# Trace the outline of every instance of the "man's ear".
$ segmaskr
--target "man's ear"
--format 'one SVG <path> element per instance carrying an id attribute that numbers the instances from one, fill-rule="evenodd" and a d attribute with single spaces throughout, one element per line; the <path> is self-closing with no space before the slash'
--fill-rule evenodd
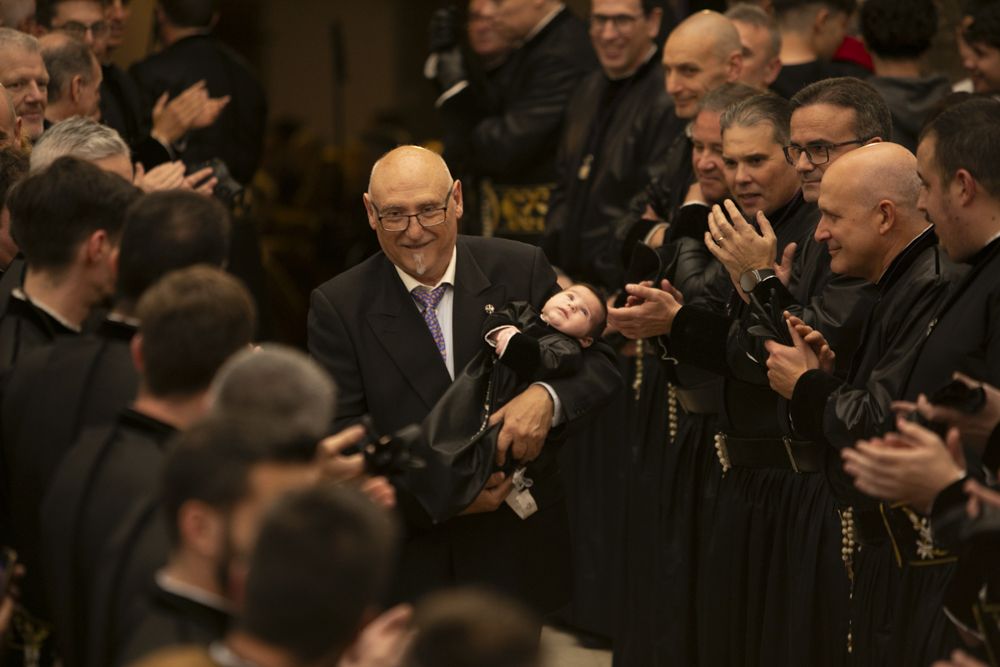
<path id="1" fill-rule="evenodd" d="M 134 367 L 140 375 L 144 372 L 143 339 L 142 334 L 137 332 L 133 336 L 130 342 L 130 352 Z"/>
<path id="2" fill-rule="evenodd" d="M 592 336 L 588 336 L 578 340 L 582 348 L 588 348 L 593 344 L 594 340 Z"/>
<path id="3" fill-rule="evenodd" d="M 955 188 L 958 203 L 963 206 L 969 206 L 974 200 L 978 192 L 978 184 L 972 174 L 967 169 L 959 169 L 955 174 L 950 187 Z"/>
<path id="4" fill-rule="evenodd" d="M 741 51 L 733 51 L 730 55 L 727 64 L 727 82 L 734 82 L 738 80 L 742 72 L 743 64 L 743 55 Z"/>
<path id="5" fill-rule="evenodd" d="M 877 210 L 882 214 L 882 219 L 878 226 L 879 234 L 883 235 L 889 232 L 895 226 L 896 218 L 896 206 L 891 200 L 883 200 L 878 203 Z"/>
<path id="6" fill-rule="evenodd" d="M 827 23 L 831 18 L 831 12 L 829 8 L 821 5 L 817 9 L 813 19 L 812 31 L 814 35 L 819 35 L 823 33 Z"/>
<path id="7" fill-rule="evenodd" d="M 461 181 L 456 179 L 453 187 L 452 194 L 455 204 L 456 218 L 460 219 L 462 217 L 464 210 L 462 187 Z"/>
<path id="8" fill-rule="evenodd" d="M 69 91 L 70 99 L 75 105 L 81 98 L 82 89 L 85 81 L 81 75 L 74 75 L 70 81 Z"/>
<path id="9" fill-rule="evenodd" d="M 85 247 L 86 259 L 88 264 L 98 263 L 104 260 L 107 254 L 113 250 L 113 246 L 106 230 L 98 229 L 93 232 L 87 239 Z"/>
<path id="10" fill-rule="evenodd" d="M 377 227 L 378 223 L 376 214 L 368 193 L 363 193 L 363 204 L 364 204 L 369 224 L 372 229 L 377 231 Z"/>

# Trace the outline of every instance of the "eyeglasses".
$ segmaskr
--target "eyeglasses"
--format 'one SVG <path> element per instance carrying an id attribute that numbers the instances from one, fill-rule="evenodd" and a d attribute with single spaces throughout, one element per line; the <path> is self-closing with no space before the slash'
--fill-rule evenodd
<path id="1" fill-rule="evenodd" d="M 69 21 L 59 26 L 52 26 L 57 30 L 61 31 L 77 39 L 83 40 L 87 32 L 91 33 L 93 37 L 98 39 L 106 36 L 109 32 L 110 28 L 107 22 L 103 21 L 98 21 L 89 25 L 75 21 Z"/>
<path id="2" fill-rule="evenodd" d="M 791 144 L 783 147 L 783 151 L 788 164 L 795 165 L 803 153 L 806 155 L 807 159 L 812 165 L 817 166 L 829 162 L 830 158 L 830 150 L 841 147 L 854 144 L 865 144 L 870 138 L 861 139 L 857 139 L 833 144 L 819 143 L 802 146 L 795 144 Z"/>
<path id="3" fill-rule="evenodd" d="M 610 23 L 617 32 L 628 32 L 633 28 L 641 16 L 625 14 L 608 15 L 592 14 L 590 17 L 590 26 L 592 31 L 599 32 L 603 31 L 606 25 Z"/>
<path id="4" fill-rule="evenodd" d="M 392 212 L 384 215 L 380 213 L 377 206 L 372 201 L 372 206 L 381 227 L 387 232 L 401 232 L 406 230 L 409 226 L 411 218 L 415 218 L 420 226 L 425 228 L 439 225 L 445 222 L 455 181 L 449 188 L 443 207 L 425 209 L 413 214 L 400 213 Z"/>

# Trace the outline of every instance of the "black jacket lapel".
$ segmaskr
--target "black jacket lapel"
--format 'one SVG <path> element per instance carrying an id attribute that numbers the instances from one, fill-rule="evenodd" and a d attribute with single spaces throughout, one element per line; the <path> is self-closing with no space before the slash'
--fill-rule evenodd
<path id="1" fill-rule="evenodd" d="M 469 249 L 459 238 L 457 253 L 453 316 L 453 337 L 455 348 L 455 371 L 456 377 L 482 347 L 481 328 L 487 314 L 487 306 L 492 305 L 496 310 L 505 305 L 505 287 L 499 284 L 493 285 L 482 270 Z"/>
<path id="2" fill-rule="evenodd" d="M 370 327 L 387 354 L 413 389 L 428 407 L 432 408 L 451 382 L 447 369 L 427 326 L 411 296 L 407 293 L 392 264 L 386 260 L 385 269 L 390 275 L 380 282 L 384 285 L 366 317 Z"/>

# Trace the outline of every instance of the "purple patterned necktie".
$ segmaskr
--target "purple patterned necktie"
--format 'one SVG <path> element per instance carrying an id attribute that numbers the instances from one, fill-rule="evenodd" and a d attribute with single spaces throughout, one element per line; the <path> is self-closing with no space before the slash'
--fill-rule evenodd
<path id="1" fill-rule="evenodd" d="M 436 308 L 443 297 L 448 286 L 447 284 L 443 284 L 432 290 L 426 287 L 420 286 L 413 289 L 412 294 L 418 303 L 418 307 L 438 348 L 443 360 L 447 359 L 445 339 L 437 317 Z"/>

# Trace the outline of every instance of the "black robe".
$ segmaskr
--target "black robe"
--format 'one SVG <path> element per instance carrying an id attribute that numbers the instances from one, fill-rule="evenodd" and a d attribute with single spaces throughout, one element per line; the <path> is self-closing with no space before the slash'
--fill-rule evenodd
<path id="1" fill-rule="evenodd" d="M 912 401 L 921 393 L 929 395 L 950 381 L 955 370 L 994 385 L 1000 384 L 1000 347 L 996 343 L 1000 330 L 1000 239 L 994 240 L 966 262 L 971 267 L 962 279 L 954 283 L 917 342 L 916 358 L 898 398 Z M 889 536 L 902 570 L 897 588 L 893 593 L 896 605 L 888 652 L 897 665 L 928 663 L 943 658 L 959 645 L 954 628 L 942 611 L 946 593 L 954 575 L 956 556 L 932 538 L 928 540 L 912 527 L 914 512 L 893 504 L 885 512 L 887 526 L 892 527 Z"/>
<path id="2" fill-rule="evenodd" d="M 467 88 L 445 100 L 439 107 L 450 138 L 447 144 L 451 151 L 444 156 L 449 164 L 458 165 L 458 173 L 474 172 L 481 180 L 483 226 L 497 236 L 535 243 L 541 239 L 550 192 L 556 180 L 555 159 L 567 104 L 574 90 L 584 76 L 598 66 L 584 24 L 567 9 L 561 9 L 548 24 L 512 53 L 493 78 L 494 87 L 486 109 L 473 88 Z"/>
<path id="3" fill-rule="evenodd" d="M 794 472 L 785 456 L 783 469 L 759 460 L 753 467 L 735 467 L 727 471 L 718 489 L 712 535 L 706 548 L 705 572 L 711 573 L 697 597 L 707 612 L 699 618 L 698 662 L 713 665 L 758 665 L 785 664 L 840 665 L 846 656 L 847 632 L 848 579 L 840 555 L 841 527 L 835 504 L 822 475 Z M 668 345 L 673 356 L 724 376 L 719 428 L 730 437 L 781 443 L 785 433 L 778 396 L 767 385 L 765 369 L 747 353 L 757 343 L 746 330 L 752 322 L 751 309 L 733 294 L 729 317 L 685 306 L 676 317 Z M 793 202 L 771 216 L 778 240 L 778 258 L 787 244 L 795 240 L 800 249 L 818 221 L 817 210 L 797 196 Z M 796 296 L 800 303 L 808 301 L 811 295 L 804 291 Z M 743 451 L 756 454 L 764 450 L 756 447 Z"/>
<path id="4" fill-rule="evenodd" d="M 33 303 L 21 291 L 14 291 L 9 297 L 0 319 L 0 372 L 7 372 L 20 357 L 33 349 L 53 342 L 59 337 L 80 335 L 78 331 L 73 330 Z"/>
<path id="5" fill-rule="evenodd" d="M 169 425 L 127 408 L 113 425 L 85 430 L 63 459 L 54 475 L 41 507 L 42 572 L 62 658 L 67 667 L 108 665 L 110 647 L 116 642 L 123 611 L 141 590 L 130 590 L 126 581 L 115 582 L 113 593 L 98 585 L 99 574 L 108 560 L 120 556 L 109 552 L 117 533 L 129 524 L 137 507 L 146 505 L 150 492 L 158 487 L 166 445 L 176 430 Z M 150 570 L 142 581 L 144 587 L 152 575 Z"/>
<path id="6" fill-rule="evenodd" d="M 598 284 L 609 290 L 620 289 L 624 272 L 613 243 L 614 225 L 626 211 L 632 197 L 642 190 L 651 178 L 651 168 L 664 157 L 683 125 L 673 112 L 673 107 L 663 88 L 664 75 L 657 51 L 629 78 L 610 80 L 603 71 L 596 71 L 584 78 L 569 101 L 556 163 L 557 181 L 550 198 L 543 246 L 550 261 L 575 279 Z"/>
<path id="7" fill-rule="evenodd" d="M 39 555 L 38 511 L 56 466 L 84 428 L 111 423 L 134 397 L 138 382 L 128 346 L 136 328 L 121 322 L 106 320 L 97 335 L 64 337 L 24 354 L 11 369 L 4 385 L 2 406 L 0 410 L 0 441 L 2 485 L 0 489 L 0 504 L 4 525 L 10 528 L 9 542 L 17 551 L 28 572 L 21 584 L 22 599 L 38 616 L 47 617 L 41 586 Z"/>
<path id="8" fill-rule="evenodd" d="M 858 350 L 846 382 L 819 370 L 809 371 L 798 380 L 789 406 L 791 421 L 797 433 L 812 440 L 829 442 L 827 476 L 840 507 L 853 507 L 856 539 L 862 546 L 853 556 L 854 584 L 852 602 L 854 660 L 856 665 L 886 665 L 891 658 L 887 641 L 893 627 L 896 610 L 893 591 L 898 590 L 900 566 L 893 557 L 890 541 L 883 529 L 880 503 L 859 493 L 843 470 L 839 452 L 860 439 L 881 435 L 891 420 L 891 403 L 898 394 L 915 359 L 917 343 L 951 283 L 962 271 L 949 262 L 939 247 L 933 229 L 926 230 L 894 259 L 877 284 L 879 297 L 865 327 L 862 344 Z M 909 643 L 913 643 L 930 629 L 912 626 Z"/>
<path id="9" fill-rule="evenodd" d="M 142 610 L 137 613 L 142 619 L 129 638 L 126 648 L 120 653 L 116 665 L 129 665 L 161 648 L 178 645 L 197 645 L 206 647 L 214 641 L 222 639 L 231 621 L 231 616 L 226 611 L 172 591 L 165 590 L 158 584 L 153 584 L 142 602 Z"/>

